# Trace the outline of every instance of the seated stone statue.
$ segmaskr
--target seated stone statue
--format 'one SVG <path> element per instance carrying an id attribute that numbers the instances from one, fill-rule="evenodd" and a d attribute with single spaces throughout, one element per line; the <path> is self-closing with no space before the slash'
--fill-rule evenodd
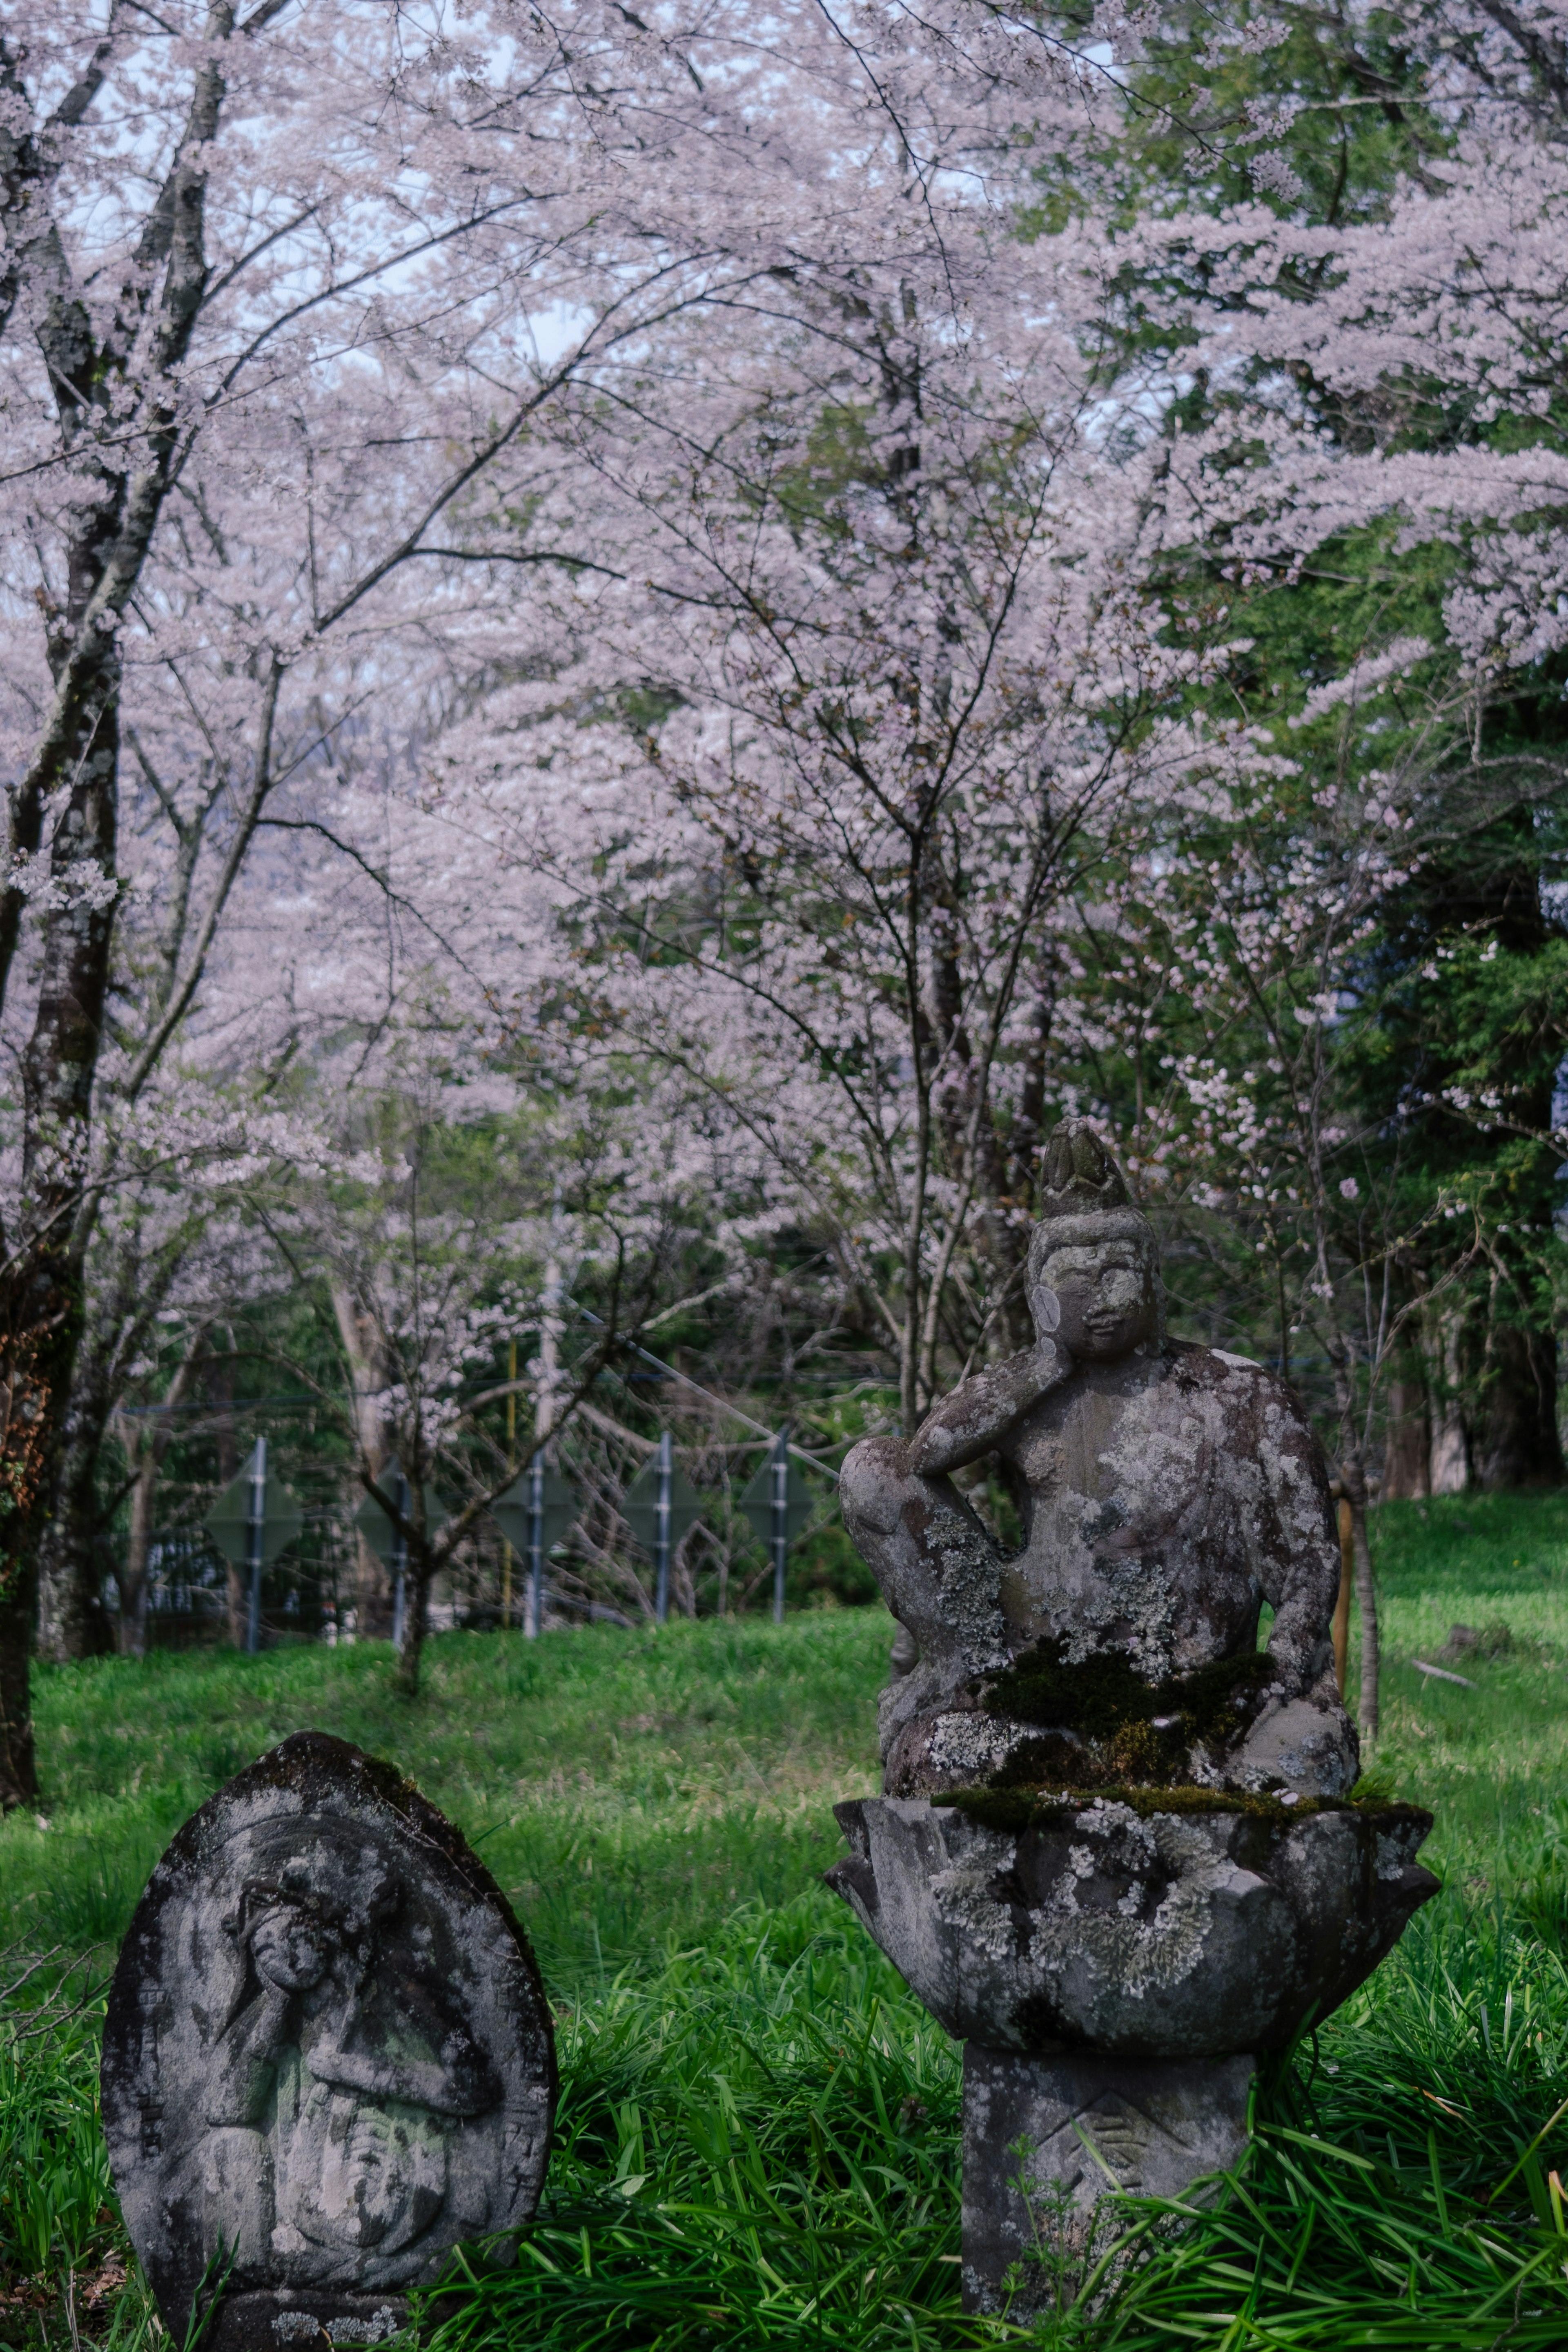
<path id="1" fill-rule="evenodd" d="M 1166 1338 L 1155 1240 L 1116 1166 L 1085 1121 L 1066 1121 L 1052 1136 L 1027 1269 L 1035 1347 L 967 1380 L 908 1439 L 873 1436 L 853 1449 L 840 1478 L 845 1519 L 917 1657 L 883 1696 L 882 1727 L 886 1793 L 910 1797 L 985 1783 L 1189 1785 L 1295 1798 L 1344 1795 L 1358 1774 L 1357 1741 L 1334 1685 L 1329 1625 L 1341 1576 L 1326 1464 L 1304 1410 L 1285 1384 L 1244 1357 Z M 959 1491 L 953 1475 L 993 1457 L 1020 1515 L 1023 1548 L 1006 1555 Z M 1257 1647 L 1263 1602 L 1275 1612 L 1265 1651 Z"/>

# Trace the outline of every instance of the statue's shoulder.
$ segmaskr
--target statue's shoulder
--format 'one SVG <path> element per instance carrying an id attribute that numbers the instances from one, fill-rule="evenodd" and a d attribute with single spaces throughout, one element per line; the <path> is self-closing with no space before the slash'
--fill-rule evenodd
<path id="1" fill-rule="evenodd" d="M 1229 1350 L 1206 1347 L 1197 1342 L 1168 1340 L 1162 1354 L 1166 1378 L 1191 1391 L 1228 1390 L 1233 1396 L 1243 1395 L 1250 1402 L 1283 1409 L 1294 1417 L 1301 1417 L 1301 1408 L 1292 1391 L 1273 1370 L 1249 1358 Z"/>

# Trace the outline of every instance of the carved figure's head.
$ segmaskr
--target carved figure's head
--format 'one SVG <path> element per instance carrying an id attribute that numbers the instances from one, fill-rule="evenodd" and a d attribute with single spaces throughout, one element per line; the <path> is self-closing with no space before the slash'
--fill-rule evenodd
<path id="1" fill-rule="evenodd" d="M 311 1892 L 297 1873 L 286 1872 L 281 1884 L 253 1877 L 243 1883 L 236 1910 L 224 1918 L 223 1928 L 249 1957 L 259 1979 L 281 1991 L 302 1991 L 319 1983 L 345 1941 L 345 1922 L 336 1907 Z"/>
<path id="2" fill-rule="evenodd" d="M 1042 1213 L 1031 1237 L 1028 1263 L 1029 1302 L 1038 1335 L 1056 1338 L 1079 1360 L 1113 1360 L 1140 1349 L 1158 1349 L 1164 1339 L 1164 1302 L 1155 1238 L 1148 1222 L 1133 1204 L 1122 1171 L 1086 1120 L 1070 1119 L 1059 1125 L 1047 1144 L 1042 1185 Z"/>
<path id="3" fill-rule="evenodd" d="M 330 1894 L 323 1892 L 305 1860 L 294 1856 L 284 1863 L 276 1879 L 257 1876 L 244 1880 L 235 1909 L 222 1920 L 224 1930 L 247 1957 L 260 1979 L 280 1990 L 305 1991 L 321 1981 L 338 1958 L 367 1960 L 373 1948 L 373 1932 L 398 1910 L 399 1889 L 391 1873 L 372 1855 L 361 1855 L 357 1870 L 344 1871 Z"/>

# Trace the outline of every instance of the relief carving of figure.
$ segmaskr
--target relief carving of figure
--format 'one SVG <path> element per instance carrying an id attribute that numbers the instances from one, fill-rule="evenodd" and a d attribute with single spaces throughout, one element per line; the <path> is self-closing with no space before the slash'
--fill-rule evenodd
<path id="1" fill-rule="evenodd" d="M 206 2252 L 235 2251 L 240 2273 L 258 2269 L 298 2284 L 365 2279 L 392 2284 L 447 2202 L 449 2126 L 495 2107 L 501 2095 L 494 2073 L 420 1963 L 417 1927 L 392 1991 L 377 1969 L 382 1932 L 397 1912 L 400 1890 L 384 1872 L 374 1871 L 351 1908 L 311 1886 L 307 1867 L 293 1862 L 275 1880 L 246 1878 L 222 1927 L 246 1965 L 242 1984 L 218 2035 L 202 2162 Z"/>
<path id="2" fill-rule="evenodd" d="M 536 2208 L 549 2156 L 557 2079 L 549 2005 L 526 1936 L 500 1889 L 454 1826 L 393 1768 L 323 1732 L 298 1732 L 237 1775 L 183 1825 L 152 1874 L 121 1949 L 107 2007 L 100 2081 L 103 2121 L 122 2213 L 170 2334 L 178 2343 L 199 2323 L 204 2352 L 285 2352 L 303 2346 L 380 2344 L 405 2324 L 407 2290 L 434 2282 L 456 2243 L 477 2240 L 498 2261 Z"/>
<path id="3" fill-rule="evenodd" d="M 840 1479 L 845 1519 L 901 1625 L 906 1675 L 884 1694 L 882 1727 L 886 1792 L 910 1797 L 1009 1776 L 1092 1786 L 1072 1766 L 1082 1731 L 1050 1720 L 1051 1690 L 1121 1687 L 1134 1718 L 1121 1732 L 1121 1778 L 1332 1798 L 1347 1792 L 1358 1772 L 1357 1741 L 1335 1686 L 1328 1629 L 1341 1573 L 1325 1463 L 1303 1407 L 1280 1379 L 1239 1355 L 1168 1339 L 1155 1234 L 1131 1201 L 1123 1174 L 1086 1122 L 1066 1121 L 1052 1136 L 1027 1269 L 1034 1346 L 966 1380 L 909 1438 L 871 1437 L 851 1453 Z M 1017 1507 L 1023 1546 L 1009 1557 L 961 1493 L 955 1475 L 990 1461 Z M 1263 1603 L 1275 1612 L 1261 1660 L 1256 1654 Z M 1140 1706 L 1139 1693 L 1167 1693 L 1168 1715 Z"/>

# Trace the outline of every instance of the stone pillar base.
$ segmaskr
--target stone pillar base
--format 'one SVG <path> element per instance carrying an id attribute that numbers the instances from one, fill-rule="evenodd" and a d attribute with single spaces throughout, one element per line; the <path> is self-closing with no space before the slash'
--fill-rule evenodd
<path id="1" fill-rule="evenodd" d="M 1197 2177 L 1234 2165 L 1245 2144 L 1249 2093 L 1256 2062 L 1249 2055 L 1192 2061 L 1123 2059 L 1082 2051 L 1047 2057 L 1028 2057 L 968 2042 L 964 2051 L 962 2242 L 964 2305 L 972 2313 L 1008 2313 L 1020 2322 L 1067 2299 L 1084 2266 L 1104 2248 L 1091 2248 L 1095 2206 L 1112 2188 L 1146 2196 L 1180 2196 Z"/>
<path id="2" fill-rule="evenodd" d="M 328 2352 L 329 2346 L 348 2352 L 382 2343 L 407 2326 L 408 2306 L 400 2294 L 376 2295 L 358 2290 L 276 2290 L 225 2294 L 202 2336 L 202 2352 Z"/>

